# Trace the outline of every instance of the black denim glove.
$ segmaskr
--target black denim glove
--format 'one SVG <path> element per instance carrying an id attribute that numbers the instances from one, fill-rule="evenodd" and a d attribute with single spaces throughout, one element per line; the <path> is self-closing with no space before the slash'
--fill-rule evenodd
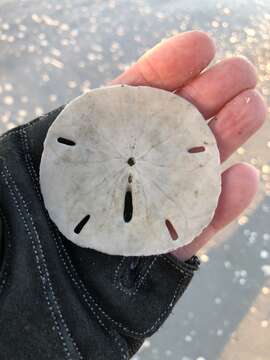
<path id="1" fill-rule="evenodd" d="M 0 360 L 54 360 L 73 359 L 110 360 L 129 359 L 139 348 L 145 338 L 150 336 L 162 325 L 185 290 L 192 278 L 194 271 L 198 269 L 199 261 L 196 256 L 185 262 L 181 262 L 171 255 L 136 257 L 111 256 L 76 246 L 62 235 L 51 221 L 44 206 L 39 186 L 39 165 L 45 137 L 48 129 L 63 107 L 61 107 L 27 124 L 16 128 L 3 135 L 0 139 L 0 192 L 2 260 L 0 271 Z M 50 186 L 55 186 L 53 177 Z"/>

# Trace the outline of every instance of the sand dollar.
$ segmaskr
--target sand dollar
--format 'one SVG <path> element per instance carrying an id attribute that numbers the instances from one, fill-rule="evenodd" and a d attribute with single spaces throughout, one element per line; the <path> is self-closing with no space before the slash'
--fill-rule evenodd
<path id="1" fill-rule="evenodd" d="M 52 220 L 67 239 L 82 247 L 92 248 L 105 253 L 132 256 L 166 253 L 192 241 L 210 222 L 216 208 L 221 186 L 219 154 L 215 138 L 199 111 L 187 101 L 172 93 L 158 89 L 140 86 L 136 87 L 119 85 L 95 89 L 80 96 L 69 103 L 58 116 L 50 127 L 45 140 L 40 169 L 40 183 L 45 205 Z"/>

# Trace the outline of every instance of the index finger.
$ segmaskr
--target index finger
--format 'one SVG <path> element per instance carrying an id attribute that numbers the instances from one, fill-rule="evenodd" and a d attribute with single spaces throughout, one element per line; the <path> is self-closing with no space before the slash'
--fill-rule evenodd
<path id="1" fill-rule="evenodd" d="M 206 33 L 198 31 L 192 31 L 176 35 L 158 44 L 148 51 L 133 65 L 122 74 L 111 82 L 111 84 L 145 85 L 160 88 L 171 91 L 183 86 L 187 82 L 197 76 L 210 62 L 213 58 L 215 53 L 215 46 L 213 41 Z"/>

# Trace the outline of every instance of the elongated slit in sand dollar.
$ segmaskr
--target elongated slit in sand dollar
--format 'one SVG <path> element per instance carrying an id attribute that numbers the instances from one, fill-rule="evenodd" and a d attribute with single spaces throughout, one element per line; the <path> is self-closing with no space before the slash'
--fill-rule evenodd
<path id="1" fill-rule="evenodd" d="M 60 137 L 56 140 L 59 142 L 59 143 L 70 146 L 75 146 L 75 142 L 71 140 Z"/>
<path id="2" fill-rule="evenodd" d="M 56 118 L 48 131 L 45 141 L 40 167 L 40 181 L 44 202 L 51 218 L 61 232 L 70 240 L 79 246 L 91 248 L 108 254 L 132 256 L 162 254 L 171 251 L 192 241 L 210 222 L 216 208 L 221 189 L 220 160 L 215 138 L 199 111 L 187 101 L 172 93 L 162 90 L 149 87 L 137 87 L 116 85 L 92 90 L 71 101 Z"/>
<path id="3" fill-rule="evenodd" d="M 124 213 L 124 218 L 125 222 L 127 222 L 131 221 L 132 217 L 133 210 L 132 197 L 132 193 L 130 189 L 128 191 L 127 189 L 125 196 Z"/>

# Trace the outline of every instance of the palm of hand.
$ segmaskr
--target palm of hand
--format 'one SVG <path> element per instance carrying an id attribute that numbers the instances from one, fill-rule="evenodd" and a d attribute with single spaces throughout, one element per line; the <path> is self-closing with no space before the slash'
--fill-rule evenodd
<path id="1" fill-rule="evenodd" d="M 145 85 L 156 87 L 175 92 L 188 100 L 196 106 L 206 119 L 210 119 L 209 125 L 216 138 L 222 163 L 226 159 L 261 127 L 266 116 L 266 104 L 256 89 L 256 75 L 253 65 L 243 58 L 235 57 L 224 60 L 208 69 L 203 71 L 214 57 L 215 49 L 213 42 L 205 33 L 194 31 L 177 35 L 159 44 L 146 53 L 131 67 L 110 83 L 114 84 Z M 256 168 L 244 163 L 237 163 L 222 173 L 222 191 L 214 217 L 206 229 L 191 243 L 172 252 L 180 259 L 184 260 L 188 259 L 207 243 L 216 233 L 233 220 L 248 206 L 256 192 L 258 185 L 258 174 Z"/>

